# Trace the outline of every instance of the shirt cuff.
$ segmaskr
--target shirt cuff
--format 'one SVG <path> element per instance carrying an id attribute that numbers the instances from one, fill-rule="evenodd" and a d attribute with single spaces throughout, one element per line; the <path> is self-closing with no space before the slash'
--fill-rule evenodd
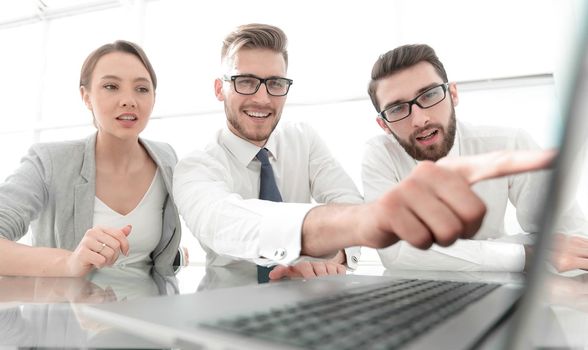
<path id="1" fill-rule="evenodd" d="M 357 246 L 353 247 L 345 248 L 346 262 L 347 267 L 352 270 L 355 270 L 358 266 L 359 261 L 361 254 L 361 247 Z"/>
<path id="2" fill-rule="evenodd" d="M 255 259 L 255 264 L 266 266 L 270 266 L 278 264 L 283 265 L 288 265 L 293 263 L 299 258 L 301 249 L 301 239 L 302 225 L 309 210 L 313 208 L 317 204 L 285 203 L 280 204 L 266 209 L 261 224 L 259 242 L 259 251 L 260 259 Z"/>
<path id="3" fill-rule="evenodd" d="M 486 261 L 487 266 L 491 266 L 495 267 L 497 271 L 504 271 L 521 272 L 525 269 L 526 259 L 524 245 L 520 244 L 494 242 L 498 245 L 491 244 L 485 247 L 488 250 L 484 256 L 490 258 L 495 261 Z"/>

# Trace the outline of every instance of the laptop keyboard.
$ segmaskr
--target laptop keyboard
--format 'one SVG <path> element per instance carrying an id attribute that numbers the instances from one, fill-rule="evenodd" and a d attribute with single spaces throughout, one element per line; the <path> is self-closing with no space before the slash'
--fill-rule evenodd
<path id="1" fill-rule="evenodd" d="M 471 303 L 499 286 L 496 284 L 425 280 L 398 280 L 381 284 L 360 287 L 330 296 L 272 309 L 266 312 L 262 312 L 225 319 L 202 325 L 224 331 L 234 332 L 246 336 L 307 349 L 394 349 L 400 347 L 454 315 Z"/>

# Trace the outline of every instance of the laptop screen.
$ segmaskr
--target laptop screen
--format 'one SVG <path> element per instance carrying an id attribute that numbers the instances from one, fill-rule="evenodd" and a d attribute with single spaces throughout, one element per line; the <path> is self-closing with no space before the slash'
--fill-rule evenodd
<path id="1" fill-rule="evenodd" d="M 559 133 L 559 152 L 555 162 L 545 202 L 540 229 L 535 246 L 535 252 L 528 276 L 528 281 L 523 298 L 515 316 L 514 326 L 510 330 L 509 343 L 506 348 L 513 349 L 525 349 L 533 347 L 531 342 L 543 329 L 542 321 L 546 310 L 542 303 L 545 299 L 546 286 L 548 273 L 546 264 L 541 263 L 549 259 L 550 249 L 553 243 L 552 238 L 563 208 L 568 201 L 566 197 L 569 191 L 574 165 L 577 161 L 588 135 L 588 66 L 587 42 L 588 38 L 588 29 L 584 22 L 580 26 L 570 50 L 569 66 L 564 68 L 569 71 L 564 82 L 561 96 L 562 114 L 554 117 L 554 130 Z M 587 19 L 588 11 L 583 11 L 581 19 Z"/>

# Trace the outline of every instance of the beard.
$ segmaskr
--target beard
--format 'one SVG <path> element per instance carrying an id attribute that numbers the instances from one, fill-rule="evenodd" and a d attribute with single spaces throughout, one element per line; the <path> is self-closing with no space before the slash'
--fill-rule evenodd
<path id="1" fill-rule="evenodd" d="M 276 115 L 273 122 L 269 128 L 269 129 L 264 126 L 263 128 L 256 128 L 252 130 L 247 130 L 245 123 L 241 123 L 239 119 L 238 113 L 231 113 L 226 104 L 224 105 L 225 112 L 226 117 L 227 115 L 227 120 L 231 127 L 237 132 L 239 137 L 252 142 L 263 142 L 267 140 L 276 127 L 280 119 L 280 115 Z"/>
<path id="2" fill-rule="evenodd" d="M 420 161 L 425 160 L 436 161 L 446 156 L 453 146 L 455 140 L 456 128 L 456 123 L 455 110 L 453 106 L 451 106 L 451 115 L 447 127 L 440 124 L 431 124 L 417 130 L 411 134 L 408 141 L 403 140 L 394 133 L 392 131 L 392 134 L 407 153 L 416 160 Z M 429 128 L 437 128 L 443 132 L 444 138 L 440 143 L 423 147 L 419 146 L 416 140 L 416 135 Z"/>

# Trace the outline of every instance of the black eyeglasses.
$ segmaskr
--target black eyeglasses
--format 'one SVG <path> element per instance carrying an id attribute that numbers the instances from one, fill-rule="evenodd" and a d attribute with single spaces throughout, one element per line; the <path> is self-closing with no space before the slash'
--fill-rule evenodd
<path id="1" fill-rule="evenodd" d="M 379 116 L 388 122 L 397 122 L 406 118 L 409 117 L 412 111 L 412 106 L 415 104 L 422 109 L 430 108 L 436 105 L 445 99 L 449 83 L 444 83 L 430 88 L 418 95 L 413 100 L 392 105 L 388 107 L 378 114 Z"/>
<path id="2" fill-rule="evenodd" d="M 247 75 L 234 75 L 229 77 L 225 76 L 224 81 L 233 81 L 234 88 L 237 93 L 245 95 L 252 95 L 256 93 L 262 83 L 265 84 L 267 93 L 272 96 L 286 96 L 290 87 L 293 83 L 293 80 L 279 77 L 272 77 L 264 79 L 255 76 Z"/>

